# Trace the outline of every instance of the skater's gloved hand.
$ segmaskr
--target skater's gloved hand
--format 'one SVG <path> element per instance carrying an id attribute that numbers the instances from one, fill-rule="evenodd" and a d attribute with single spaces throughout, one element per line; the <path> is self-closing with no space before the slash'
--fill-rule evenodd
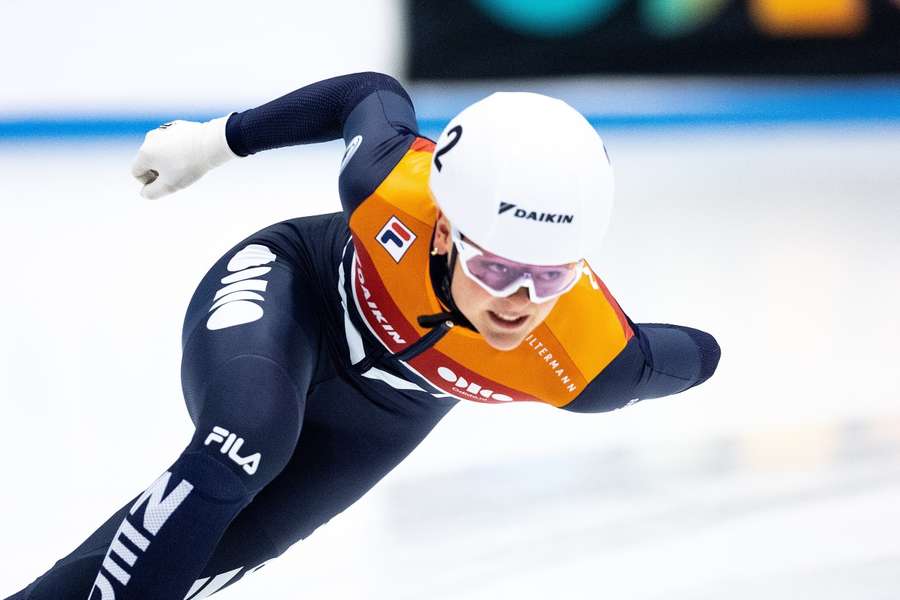
<path id="1" fill-rule="evenodd" d="M 237 156 L 230 148 L 226 140 L 225 129 L 228 116 L 202 123 L 178 120 L 163 125 L 147 133 L 132 166 L 132 175 L 142 183 L 141 196 L 148 199 L 156 199 L 186 187 L 196 181 L 211 169 Z"/>

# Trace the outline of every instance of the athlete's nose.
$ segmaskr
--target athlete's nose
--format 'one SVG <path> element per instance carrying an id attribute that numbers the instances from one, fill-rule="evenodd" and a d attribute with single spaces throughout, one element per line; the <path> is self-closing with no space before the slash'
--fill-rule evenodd
<path id="1" fill-rule="evenodd" d="M 519 310 L 531 303 L 528 288 L 524 286 L 522 286 L 515 292 L 503 299 L 506 301 L 507 305 L 510 310 Z"/>

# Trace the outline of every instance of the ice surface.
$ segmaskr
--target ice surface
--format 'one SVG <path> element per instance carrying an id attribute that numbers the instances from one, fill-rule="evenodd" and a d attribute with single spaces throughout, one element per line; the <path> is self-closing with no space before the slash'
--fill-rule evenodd
<path id="1" fill-rule="evenodd" d="M 481 598 L 778 599 L 897 598 L 900 594 L 900 371 L 896 363 L 900 321 L 900 126 L 834 126 L 618 131 L 605 135 L 617 174 L 618 206 L 609 237 L 594 265 L 631 317 L 638 322 L 673 322 L 699 327 L 716 335 L 724 351 L 718 374 L 701 388 L 606 415 L 574 415 L 546 407 L 459 405 L 413 455 L 360 503 L 219 598 Z M 139 139 L 106 144 L 6 143 L 0 146 L 2 297 L 0 321 L 0 405 L 4 480 L 0 511 L 0 598 L 20 588 L 69 551 L 125 500 L 148 485 L 178 454 L 191 433 L 178 378 L 181 318 L 193 288 L 216 257 L 246 235 L 278 219 L 339 209 L 336 180 L 342 149 L 336 144 L 276 151 L 228 164 L 180 194 L 154 202 L 141 200 L 128 168 Z"/>

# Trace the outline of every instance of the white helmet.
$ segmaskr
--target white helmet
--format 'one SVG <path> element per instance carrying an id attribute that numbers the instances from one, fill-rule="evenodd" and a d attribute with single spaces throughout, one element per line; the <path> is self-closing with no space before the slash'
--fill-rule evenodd
<path id="1" fill-rule="evenodd" d="M 563 101 L 534 93 L 500 92 L 472 104 L 450 121 L 437 140 L 430 172 L 429 187 L 434 200 L 453 225 L 469 239 L 491 252 L 513 261 L 537 265 L 554 265 L 575 262 L 589 255 L 598 247 L 610 220 L 613 203 L 613 175 L 602 139 L 582 115 Z"/>

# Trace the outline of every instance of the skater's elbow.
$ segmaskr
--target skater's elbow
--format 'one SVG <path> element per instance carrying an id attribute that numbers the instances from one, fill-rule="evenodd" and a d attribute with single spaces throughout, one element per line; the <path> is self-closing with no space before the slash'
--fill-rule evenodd
<path id="1" fill-rule="evenodd" d="M 716 371 L 721 357 L 721 349 L 715 337 L 704 331 L 687 327 L 682 327 L 682 330 L 689 335 L 696 346 L 699 357 L 698 368 L 698 372 L 695 383 L 690 387 L 698 386 L 711 378 Z"/>
<path id="2" fill-rule="evenodd" d="M 367 71 L 354 74 L 350 76 L 354 79 L 361 93 L 357 93 L 356 96 L 364 96 L 375 91 L 385 91 L 392 92 L 406 99 L 411 103 L 411 100 L 408 93 L 401 83 L 394 77 L 388 74 L 376 71 Z"/>

